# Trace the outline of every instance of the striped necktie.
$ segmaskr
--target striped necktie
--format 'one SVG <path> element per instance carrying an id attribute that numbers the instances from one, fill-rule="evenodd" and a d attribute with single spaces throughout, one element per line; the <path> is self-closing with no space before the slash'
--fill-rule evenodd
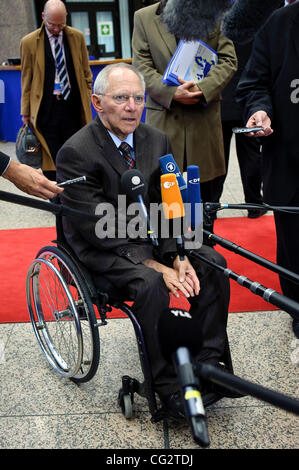
<path id="1" fill-rule="evenodd" d="M 66 65 L 62 48 L 58 40 L 58 38 L 55 38 L 55 56 L 56 66 L 60 83 L 63 84 L 61 95 L 61 97 L 65 100 L 69 99 L 70 92 L 70 88 L 68 80 Z"/>
<path id="2" fill-rule="evenodd" d="M 119 149 L 122 153 L 125 159 L 128 166 L 128 169 L 131 169 L 135 167 L 135 161 L 131 153 L 131 149 L 130 145 L 125 142 L 121 142 Z"/>

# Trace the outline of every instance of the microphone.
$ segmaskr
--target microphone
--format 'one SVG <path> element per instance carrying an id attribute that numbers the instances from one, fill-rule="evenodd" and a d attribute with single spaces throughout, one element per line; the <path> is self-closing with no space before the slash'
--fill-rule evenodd
<path id="1" fill-rule="evenodd" d="M 166 24 L 168 30 L 177 37 L 186 41 L 197 40 L 206 40 L 210 34 L 216 27 L 217 24 L 221 19 L 223 15 L 231 6 L 231 0 L 168 0 L 161 16 L 162 21 Z"/>
<path id="2" fill-rule="evenodd" d="M 200 318 L 195 318 L 188 312 L 178 308 L 173 308 L 165 310 L 158 321 L 157 328 L 158 339 L 162 354 L 167 362 L 171 362 L 173 353 L 181 347 L 187 347 L 193 356 L 199 354 L 202 344 L 202 326 Z"/>
<path id="3" fill-rule="evenodd" d="M 239 0 L 235 1 L 227 0 L 168 0 L 166 5 L 162 13 L 161 18 L 170 32 L 176 36 L 187 41 L 206 40 L 212 31 L 217 27 L 217 23 L 223 19 L 222 24 L 222 32 L 230 39 L 237 43 L 243 44 L 253 40 L 255 34 L 273 11 L 280 6 L 282 0 Z"/>
<path id="4" fill-rule="evenodd" d="M 153 230 L 151 226 L 146 207 L 143 200 L 143 196 L 146 191 L 146 183 L 143 174 L 139 171 L 135 169 L 131 169 L 122 174 L 121 181 L 121 186 L 124 193 L 133 200 L 139 202 L 144 218 L 147 222 L 148 232 L 147 232 L 150 237 L 151 241 L 154 246 L 159 246 L 158 241 Z"/>
<path id="5" fill-rule="evenodd" d="M 233 41 L 240 44 L 245 44 L 253 41 L 255 34 L 266 21 L 271 14 L 280 6 L 282 0 L 236 0 L 233 7 L 224 17 L 222 25 L 222 30 L 223 34 Z"/>
<path id="6" fill-rule="evenodd" d="M 173 172 L 168 174 L 161 175 L 161 192 L 163 207 L 164 217 L 169 220 L 170 219 L 180 219 L 185 216 L 185 212 L 181 194 L 178 184 L 176 176 Z M 185 256 L 184 251 L 183 241 L 181 235 L 176 237 L 177 241 L 177 248 L 180 260 L 184 260 Z"/>
<path id="7" fill-rule="evenodd" d="M 185 413 L 190 423 L 194 440 L 202 446 L 207 447 L 210 443 L 205 418 L 205 412 L 200 391 L 200 383 L 199 378 L 195 376 L 194 369 L 191 358 L 190 351 L 194 354 L 199 353 L 202 343 L 202 335 L 201 320 L 195 320 L 188 312 L 175 308 L 164 311 L 157 324 L 157 335 L 163 357 L 169 362 L 173 361 L 176 369 L 184 401 Z"/>
<path id="8" fill-rule="evenodd" d="M 187 191 L 188 197 L 187 199 L 190 206 L 191 215 L 190 213 L 190 219 L 191 228 L 194 229 L 202 224 L 203 219 L 202 216 L 202 206 L 201 199 L 200 182 L 199 167 L 195 165 L 191 165 L 187 167 Z"/>
<path id="9" fill-rule="evenodd" d="M 187 186 L 185 181 L 173 156 L 172 154 L 168 154 L 159 158 L 160 167 L 163 175 L 164 174 L 175 173 L 180 191 L 182 196 L 183 202 L 187 202 Z"/>

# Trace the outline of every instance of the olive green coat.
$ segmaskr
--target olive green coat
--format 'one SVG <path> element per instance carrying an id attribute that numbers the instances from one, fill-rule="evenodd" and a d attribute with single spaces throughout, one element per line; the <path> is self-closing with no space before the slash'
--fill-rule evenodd
<path id="1" fill-rule="evenodd" d="M 200 104 L 190 105 L 182 105 L 172 100 L 176 87 L 166 85 L 162 83 L 162 76 L 176 48 L 177 44 L 175 36 L 169 33 L 156 12 L 159 4 L 155 4 L 136 11 L 134 18 L 134 28 L 132 41 L 133 57 L 133 63 L 145 77 L 148 96 L 146 106 L 146 122 L 151 125 L 163 131 L 169 136 L 173 150 L 174 158 L 183 172 L 184 156 L 185 151 L 187 165 L 199 165 L 201 182 L 209 181 L 225 173 L 225 165 L 220 108 L 221 92 L 237 69 L 237 60 L 233 43 L 221 33 L 220 26 L 212 33 L 206 43 L 218 53 L 218 63 L 198 85 L 203 92 L 207 107 Z"/>

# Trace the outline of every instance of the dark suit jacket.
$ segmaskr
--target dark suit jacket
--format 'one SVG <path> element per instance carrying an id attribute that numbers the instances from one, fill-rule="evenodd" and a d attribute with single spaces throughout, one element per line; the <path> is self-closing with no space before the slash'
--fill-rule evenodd
<path id="1" fill-rule="evenodd" d="M 57 178 L 59 182 L 85 175 L 87 176 L 87 184 L 75 184 L 67 186 L 61 196 L 62 203 L 75 209 L 94 215 L 97 207 L 98 211 L 105 206 L 98 207 L 99 204 L 112 204 L 116 213 L 111 215 L 112 233 L 115 221 L 125 216 L 118 209 L 118 196 L 122 193 L 120 183 L 121 175 L 129 168 L 99 118 L 96 119 L 84 127 L 66 142 L 57 155 Z M 142 240 L 130 240 L 126 237 L 121 239 L 116 235 L 109 238 L 99 239 L 96 234 L 96 223 L 85 219 L 75 218 L 64 218 L 64 232 L 67 240 L 82 262 L 93 271 L 104 272 L 109 269 L 119 256 L 124 256 L 133 263 L 139 263 L 147 258 L 151 258 L 153 254 L 151 244 Z M 172 152 L 167 136 L 160 131 L 141 123 L 134 133 L 134 148 L 136 159 L 136 168 L 143 173 L 147 183 L 147 191 L 144 197 L 145 203 L 158 202 L 160 197 L 160 176 L 159 157 Z M 174 241 L 163 240 L 161 247 L 162 252 L 176 250 Z"/>
<path id="2" fill-rule="evenodd" d="M 239 83 L 237 94 L 237 98 L 244 107 L 244 117 L 245 123 L 252 114 L 260 109 L 266 111 L 272 121 L 273 134 L 262 139 L 263 149 L 263 165 L 264 199 L 266 203 L 286 205 L 290 202 L 299 186 L 299 154 L 298 145 L 299 97 L 299 3 L 277 10 L 273 14 L 257 34 L 250 59 Z"/>
<path id="3" fill-rule="evenodd" d="M 236 53 L 238 61 L 238 67 L 237 71 L 230 81 L 227 85 L 222 92 L 221 111 L 221 117 L 222 121 L 239 120 L 243 120 L 243 112 L 242 108 L 239 103 L 236 102 L 236 92 L 239 80 L 250 56 L 252 47 L 252 41 L 248 43 L 243 44 L 234 43 Z"/>

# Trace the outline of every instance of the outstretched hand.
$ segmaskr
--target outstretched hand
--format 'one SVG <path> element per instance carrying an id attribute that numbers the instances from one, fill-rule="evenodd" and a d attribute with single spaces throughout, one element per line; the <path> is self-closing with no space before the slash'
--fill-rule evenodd
<path id="1" fill-rule="evenodd" d="M 61 193 L 63 190 L 63 188 L 58 187 L 55 182 L 48 180 L 43 174 L 41 169 L 35 169 L 30 167 L 30 166 L 13 161 L 11 161 L 6 171 L 2 176 L 10 181 L 17 187 L 22 191 L 26 193 L 40 198 L 46 200 L 53 198 L 57 194 Z"/>

